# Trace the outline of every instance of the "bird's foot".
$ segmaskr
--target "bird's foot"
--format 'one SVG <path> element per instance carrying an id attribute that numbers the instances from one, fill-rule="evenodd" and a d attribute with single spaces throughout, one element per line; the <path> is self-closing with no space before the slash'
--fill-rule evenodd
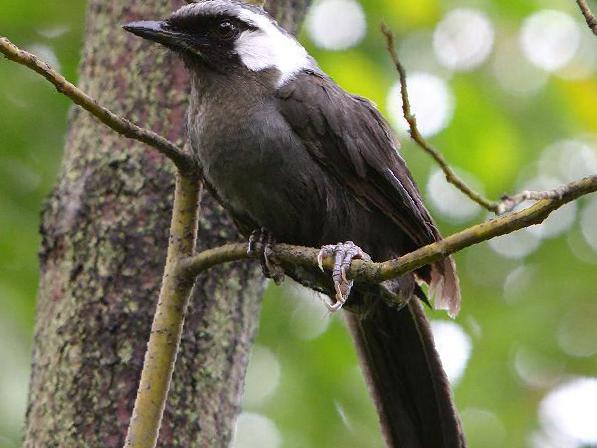
<path id="1" fill-rule="evenodd" d="M 265 277 L 273 279 L 276 284 L 280 284 L 284 279 L 284 272 L 282 268 L 272 260 L 272 251 L 271 247 L 275 244 L 275 240 L 270 232 L 263 227 L 252 232 L 248 241 L 247 254 L 251 256 L 258 256 L 261 264 L 262 271 Z"/>
<path id="2" fill-rule="evenodd" d="M 335 297 L 336 303 L 326 303 L 326 305 L 331 312 L 339 311 L 347 300 L 354 282 L 347 278 L 347 272 L 351 265 L 353 259 L 360 259 L 371 260 L 370 256 L 363 251 L 360 247 L 356 245 L 351 241 L 343 242 L 335 245 L 326 245 L 321 248 L 317 258 L 319 267 L 323 272 L 323 259 L 328 256 L 334 256 L 334 266 L 332 272 L 332 278 L 336 293 Z"/>

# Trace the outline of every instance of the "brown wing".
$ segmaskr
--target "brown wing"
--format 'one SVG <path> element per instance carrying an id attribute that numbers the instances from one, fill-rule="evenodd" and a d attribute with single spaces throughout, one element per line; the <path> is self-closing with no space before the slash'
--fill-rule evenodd
<path id="1" fill-rule="evenodd" d="M 404 161 L 398 153 L 397 144 L 388 125 L 378 111 L 368 100 L 348 94 L 322 73 L 314 71 L 305 71 L 279 89 L 278 94 L 280 111 L 296 134 L 300 137 L 311 155 L 359 199 L 376 208 L 394 221 L 397 225 L 412 241 L 414 247 L 420 247 L 442 238 L 422 201 L 421 196 Z M 432 265 L 430 284 L 437 299 L 436 306 L 448 309 L 453 315 L 458 311 L 459 293 L 458 282 L 451 258 Z"/>

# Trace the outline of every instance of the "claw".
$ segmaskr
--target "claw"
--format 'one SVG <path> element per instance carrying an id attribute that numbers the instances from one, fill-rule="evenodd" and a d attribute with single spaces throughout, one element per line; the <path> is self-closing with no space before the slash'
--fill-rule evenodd
<path id="1" fill-rule="evenodd" d="M 341 243 L 336 244 L 338 245 L 326 245 L 322 246 L 318 254 L 317 259 L 318 265 L 321 271 L 323 272 L 325 271 L 323 265 L 323 259 L 328 256 L 332 256 L 334 255 L 336 251 L 336 247 L 340 245 Z"/>
<path id="2" fill-rule="evenodd" d="M 324 254 L 323 251 L 323 247 L 319 252 L 317 256 L 317 261 L 319 269 L 323 272 L 324 272 L 323 263 Z"/>
<path id="3" fill-rule="evenodd" d="M 333 313 L 339 310 L 340 310 L 344 303 L 345 302 L 336 302 L 332 304 L 332 303 L 325 302 L 326 306 L 331 313 Z"/>
<path id="4" fill-rule="evenodd" d="M 332 312 L 338 311 L 345 304 L 347 300 L 354 282 L 348 278 L 347 273 L 351 265 L 352 260 L 356 258 L 367 259 L 371 259 L 365 252 L 351 241 L 334 245 L 327 245 L 322 247 L 317 257 L 319 267 L 323 270 L 323 258 L 326 256 L 334 256 L 334 267 L 332 271 L 332 277 L 336 294 L 334 303 L 326 303 L 327 308 Z"/>

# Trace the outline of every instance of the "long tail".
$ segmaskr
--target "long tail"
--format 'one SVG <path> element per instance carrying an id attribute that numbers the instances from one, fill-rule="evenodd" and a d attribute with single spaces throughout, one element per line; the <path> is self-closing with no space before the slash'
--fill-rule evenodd
<path id="1" fill-rule="evenodd" d="M 380 417 L 382 429 L 388 448 L 462 448 L 466 445 L 459 418 L 454 407 L 449 384 L 436 351 L 428 322 L 418 300 L 412 299 L 408 306 L 400 310 L 389 307 L 381 300 L 375 301 L 372 308 L 363 316 L 347 312 L 347 319 L 360 356 L 361 364 Z"/>

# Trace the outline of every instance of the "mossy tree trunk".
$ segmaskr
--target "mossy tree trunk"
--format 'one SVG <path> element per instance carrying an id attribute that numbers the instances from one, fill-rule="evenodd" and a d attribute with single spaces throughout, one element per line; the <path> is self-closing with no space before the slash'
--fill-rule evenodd
<path id="1" fill-rule="evenodd" d="M 155 151 L 111 132 L 79 109 L 72 110 L 59 183 L 45 205 L 42 227 L 41 270 L 25 441 L 25 447 L 122 447 L 135 395 L 165 259 L 174 179 L 171 165 Z M 257 328 L 263 279 L 255 263 L 237 263 L 215 269 L 198 279 L 191 302 L 160 436 L 160 447 L 224 447 L 229 443 L 235 418 L 238 412 L 249 351 Z M 180 62 L 167 51 L 134 38 L 121 30 L 120 25 L 135 19 L 163 17 L 181 5 L 182 1 L 148 0 L 89 1 L 87 27 L 79 85 L 113 111 L 126 116 L 183 145 L 188 81 Z M 233 225 L 213 199 L 204 195 L 201 210 L 199 246 L 212 247 L 237 238 Z M 276 14 L 293 30 L 305 11 L 307 0 L 280 0 L 274 5 Z"/>

